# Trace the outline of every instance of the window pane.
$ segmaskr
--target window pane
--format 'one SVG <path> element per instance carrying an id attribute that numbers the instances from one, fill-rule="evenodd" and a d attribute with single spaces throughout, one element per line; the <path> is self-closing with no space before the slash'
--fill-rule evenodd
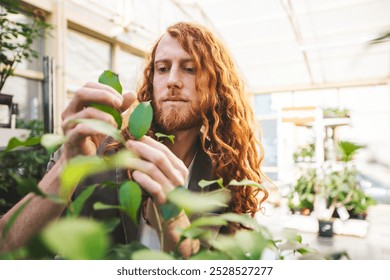
<path id="1" fill-rule="evenodd" d="M 119 77 L 123 87 L 123 92 L 130 91 L 135 91 L 139 82 L 142 77 L 142 75 L 144 64 L 144 58 L 136 56 L 130 53 L 120 50 L 119 52 L 118 67 L 118 71 Z"/>
<path id="2" fill-rule="evenodd" d="M 263 165 L 266 166 L 277 166 L 277 119 L 271 119 L 269 120 L 262 120 L 260 121 L 260 125 L 262 133 L 262 137 L 261 139 L 264 149 L 265 155 Z"/>
<path id="3" fill-rule="evenodd" d="M 87 82 L 97 82 L 100 74 L 105 70 L 110 69 L 111 64 L 110 57 L 111 47 L 109 43 L 102 41 L 78 32 L 71 30 L 67 30 L 66 57 L 66 77 L 67 89 L 70 91 L 74 91 L 85 84 Z"/>
<path id="4" fill-rule="evenodd" d="M 265 94 L 263 95 L 256 95 L 255 98 L 255 108 L 254 108 L 256 115 L 262 115 L 275 113 L 275 110 L 272 110 L 272 106 L 271 101 L 272 103 L 271 95 L 269 94 Z"/>
<path id="5" fill-rule="evenodd" d="M 43 120 L 43 113 L 42 90 L 42 85 L 41 81 L 37 81 L 13 76 L 8 79 L 1 93 L 9 94 L 13 95 L 13 103 L 18 103 L 19 109 L 19 114 L 18 118 L 29 120 L 35 119 L 39 119 Z"/>

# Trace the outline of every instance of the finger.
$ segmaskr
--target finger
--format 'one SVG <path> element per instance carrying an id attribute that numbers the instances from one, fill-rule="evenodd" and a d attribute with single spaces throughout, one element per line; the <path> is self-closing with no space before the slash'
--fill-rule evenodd
<path id="1" fill-rule="evenodd" d="M 174 167 L 176 169 L 181 173 L 185 181 L 187 180 L 189 172 L 182 160 L 181 160 L 168 149 L 165 145 L 155 140 L 148 136 L 145 136 L 138 140 L 139 141 L 157 149 L 163 152 L 168 158 Z"/>
<path id="2" fill-rule="evenodd" d="M 95 87 L 84 87 L 76 91 L 75 95 L 72 99 L 68 106 L 65 110 L 62 115 L 63 119 L 70 115 L 82 110 L 83 108 L 88 106 L 92 103 L 97 103 L 109 106 L 118 109 L 122 106 L 123 101 L 123 97 L 117 93 L 113 94 L 111 90 L 107 90 L 107 88 L 104 88 L 100 85 Z"/>
<path id="3" fill-rule="evenodd" d="M 159 204 L 164 204 L 166 201 L 166 195 L 161 185 L 146 174 L 136 170 L 132 174 L 132 178 L 151 196 L 152 196 L 154 201 L 155 201 Z"/>
<path id="4" fill-rule="evenodd" d="M 96 89 L 100 89 L 109 92 L 117 97 L 117 98 L 122 99 L 123 96 L 113 88 L 110 86 L 100 83 L 93 82 L 89 82 L 85 84 L 86 89 L 87 88 Z"/>
<path id="5" fill-rule="evenodd" d="M 101 134 L 89 126 L 85 124 L 79 123 L 81 124 L 78 124 L 66 134 L 68 140 L 67 142 L 75 143 L 73 142 L 79 142 L 90 136 L 97 136 Z"/>
<path id="6" fill-rule="evenodd" d="M 130 92 L 122 94 L 123 100 L 122 104 L 120 108 L 121 112 L 125 111 L 126 110 L 135 102 L 137 98 L 135 93 L 134 92 Z"/>
<path id="7" fill-rule="evenodd" d="M 73 120 L 81 118 L 90 119 L 95 119 L 103 121 L 108 123 L 114 126 L 115 127 L 117 127 L 117 124 L 112 116 L 112 115 L 109 114 L 92 107 L 88 107 L 83 110 L 76 113 L 70 116 L 63 121 L 62 125 L 62 129 L 66 135 L 66 132 L 76 126 L 78 124 Z"/>
<path id="8" fill-rule="evenodd" d="M 135 171 L 137 170 L 147 175 L 155 181 L 159 183 L 166 192 L 168 192 L 174 189 L 174 186 L 170 181 L 161 171 L 156 165 L 152 163 L 139 158 L 128 158 L 125 163 L 125 167 Z"/>
<path id="9" fill-rule="evenodd" d="M 183 186 L 186 180 L 185 175 L 175 168 L 165 153 L 151 146 L 139 141 L 129 140 L 125 145 L 134 152 L 140 157 L 145 160 L 152 163 L 159 168 L 172 183 L 175 186 Z"/>

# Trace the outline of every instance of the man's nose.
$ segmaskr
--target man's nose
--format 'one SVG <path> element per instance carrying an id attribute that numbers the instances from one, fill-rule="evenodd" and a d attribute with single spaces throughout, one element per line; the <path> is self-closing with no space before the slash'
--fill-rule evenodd
<path id="1" fill-rule="evenodd" d="M 180 88 L 183 86 L 181 78 L 180 69 L 177 68 L 179 67 L 172 67 L 170 70 L 169 74 L 168 83 L 168 88 L 177 87 L 175 88 Z"/>

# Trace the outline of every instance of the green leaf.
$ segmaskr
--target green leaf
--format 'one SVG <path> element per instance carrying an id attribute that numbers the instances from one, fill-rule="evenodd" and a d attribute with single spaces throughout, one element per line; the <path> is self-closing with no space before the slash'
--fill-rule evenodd
<path id="1" fill-rule="evenodd" d="M 98 82 L 109 86 L 116 90 L 118 93 L 122 94 L 122 87 L 117 74 L 116 74 L 109 70 L 106 70 L 99 76 L 98 81 Z"/>
<path id="2" fill-rule="evenodd" d="M 98 173 L 104 170 L 109 169 L 107 162 L 103 158 L 96 156 L 78 156 L 70 160 L 69 160 L 67 165 L 64 169 L 60 177 L 61 186 L 60 191 L 60 196 L 66 198 L 67 198 L 79 182 L 88 176 L 94 174 Z"/>
<path id="3" fill-rule="evenodd" d="M 240 181 L 233 180 L 229 182 L 229 185 L 236 186 L 249 186 L 256 187 L 262 189 L 264 189 L 263 185 L 260 184 L 256 182 L 251 180 L 244 179 Z"/>
<path id="4" fill-rule="evenodd" d="M 235 238 L 240 245 L 241 249 L 245 252 L 246 256 L 250 258 L 252 260 L 260 260 L 262 254 L 265 248 L 267 248 L 269 243 L 268 242 L 261 234 L 257 232 L 244 230 L 241 230 L 236 233 Z M 242 240 L 246 240 L 243 243 Z"/>
<path id="5" fill-rule="evenodd" d="M 218 178 L 220 179 L 210 181 L 204 180 L 200 180 L 198 183 L 198 184 L 202 189 L 206 187 L 207 186 L 217 183 L 221 188 L 224 188 L 223 182 L 223 178 Z"/>
<path id="6" fill-rule="evenodd" d="M 75 200 L 71 203 L 70 204 L 68 208 L 68 211 L 67 215 L 70 216 L 75 216 L 75 217 L 79 215 L 86 200 L 91 196 L 95 189 L 97 185 L 96 184 L 94 185 L 89 186 L 80 193 Z"/>
<path id="7" fill-rule="evenodd" d="M 212 226 L 223 226 L 228 224 L 228 218 L 227 220 L 226 216 L 220 215 L 217 215 L 213 216 L 204 216 L 194 220 L 194 221 L 191 222 L 191 227 L 195 227 Z"/>
<path id="8" fill-rule="evenodd" d="M 302 255 L 313 253 L 315 253 L 318 251 L 314 249 L 309 247 L 303 247 L 305 248 L 301 248 L 297 250 L 296 251 Z"/>
<path id="9" fill-rule="evenodd" d="M 38 186 L 38 181 L 34 178 L 23 178 L 14 174 L 10 174 L 11 177 L 16 181 L 17 187 L 17 191 L 20 196 L 24 196 L 29 193 L 31 192 L 36 194 L 37 195 L 42 197 L 46 197 L 46 196 L 41 190 Z"/>
<path id="10" fill-rule="evenodd" d="M 122 125 L 122 117 L 120 113 L 115 109 L 109 106 L 101 104 L 95 103 L 90 104 L 90 106 L 91 107 L 92 107 L 109 114 L 113 117 L 117 125 L 117 129 L 121 129 Z"/>
<path id="11" fill-rule="evenodd" d="M 229 260 L 230 258 L 225 254 L 221 252 L 215 251 L 203 250 L 201 251 L 195 255 L 189 258 L 191 260 Z"/>
<path id="12" fill-rule="evenodd" d="M 213 241 L 211 241 L 211 245 L 216 249 L 221 252 L 227 255 L 231 258 L 237 260 L 259 260 L 265 248 L 268 248 L 269 242 L 258 232 L 244 230 L 240 230 L 233 235 L 220 235 Z"/>
<path id="13" fill-rule="evenodd" d="M 54 152 L 59 146 L 66 142 L 66 137 L 62 135 L 54 134 L 44 134 L 41 138 L 41 145 L 50 153 Z"/>
<path id="14" fill-rule="evenodd" d="M 41 140 L 41 137 L 32 137 L 25 140 L 19 140 L 18 138 L 14 137 L 10 139 L 6 148 L 4 151 L 9 151 L 18 147 L 22 147 L 20 146 L 26 147 L 33 146 L 39 144 Z"/>
<path id="15" fill-rule="evenodd" d="M 160 210 L 162 215 L 163 220 L 166 221 L 172 218 L 177 216 L 182 210 L 174 204 L 168 201 L 164 204 L 160 206 Z"/>
<path id="16" fill-rule="evenodd" d="M 84 218 L 65 218 L 51 224 L 45 229 L 42 236 L 44 242 L 53 252 L 58 253 L 67 259 L 78 260 L 96 260 L 103 259 L 109 246 L 109 239 L 105 227 L 101 224 L 93 220 Z"/>
<path id="17" fill-rule="evenodd" d="M 187 228 L 180 233 L 181 238 L 198 239 L 206 239 L 208 240 L 211 236 L 212 235 L 211 231 L 203 229 L 196 227 L 189 227 L 191 228 Z"/>
<path id="18" fill-rule="evenodd" d="M 198 213 L 209 212 L 220 209 L 223 207 L 227 207 L 227 203 L 230 199 L 230 192 L 223 190 L 214 191 L 206 194 L 201 194 L 197 193 L 181 188 L 176 188 L 176 189 L 168 193 L 168 201 L 169 201 L 175 204 L 180 208 L 184 209 L 186 213 Z"/>
<path id="19" fill-rule="evenodd" d="M 124 211 L 132 220 L 135 225 L 138 226 L 138 220 L 137 216 L 138 210 L 141 204 L 142 192 L 140 187 L 136 182 L 132 181 L 128 181 L 121 185 L 121 186 L 119 190 L 119 203 L 122 211 Z"/>
<path id="20" fill-rule="evenodd" d="M 245 214 L 240 214 L 228 212 L 221 215 L 219 216 L 229 222 L 242 224 L 243 225 L 247 227 L 249 227 L 257 231 L 266 232 L 266 229 L 260 225 L 259 224 L 255 219 Z"/>
<path id="21" fill-rule="evenodd" d="M 150 101 L 148 102 L 143 102 L 138 105 L 134 110 L 131 115 L 129 119 L 129 130 L 131 134 L 137 140 L 139 139 L 146 134 L 149 130 L 150 129 L 153 116 L 153 110 L 151 106 Z"/>
<path id="22" fill-rule="evenodd" d="M 142 250 L 148 250 L 148 248 L 144 245 L 137 241 L 134 241 L 128 244 L 116 244 L 112 247 L 108 253 L 107 259 L 112 260 L 131 260 L 132 258 L 133 253 Z"/>
<path id="23" fill-rule="evenodd" d="M 348 161 L 352 160 L 353 155 L 360 149 L 364 148 L 366 146 L 362 145 L 359 145 L 352 142 L 346 141 L 339 141 L 338 144 L 340 151 L 342 155 L 342 160 L 344 161 Z"/>
<path id="24" fill-rule="evenodd" d="M 245 242 L 242 240 L 238 241 L 237 239 L 236 241 L 235 235 L 225 235 L 219 234 L 216 239 L 210 242 L 214 250 L 215 250 L 227 255 L 230 258 L 234 260 L 246 260 L 250 258 L 248 257 L 247 257 L 245 253 L 242 249 L 239 244 Z"/>
<path id="25" fill-rule="evenodd" d="M 110 205 L 103 203 L 99 201 L 93 204 L 93 209 L 96 210 L 101 210 L 116 209 L 120 209 L 120 206 L 116 205 Z"/>
<path id="26" fill-rule="evenodd" d="M 125 168 L 129 167 L 132 163 L 132 159 L 134 158 L 134 154 L 126 150 L 122 150 L 114 155 L 104 158 L 97 156 L 78 156 L 68 161 L 67 165 L 60 176 L 60 181 L 61 185 L 60 192 L 60 196 L 63 198 L 67 198 L 80 181 L 91 175 L 107 170 L 118 168 Z"/>
<path id="27" fill-rule="evenodd" d="M 174 140 L 175 136 L 173 135 L 168 135 L 161 133 L 157 132 L 156 134 L 155 132 L 155 137 L 156 135 L 158 142 L 160 139 L 161 138 L 168 138 L 174 145 Z"/>
<path id="28" fill-rule="evenodd" d="M 146 249 L 142 250 L 140 250 L 133 253 L 132 255 L 132 259 L 135 260 L 174 260 L 174 258 L 170 255 L 166 253 L 158 251 L 153 251 Z"/>
<path id="29" fill-rule="evenodd" d="M 117 129 L 108 123 L 100 120 L 94 119 L 80 119 L 82 118 L 78 119 L 72 120 L 77 123 L 82 123 L 87 125 L 91 128 L 100 133 L 105 135 L 110 136 L 115 139 L 124 144 L 124 140 L 121 134 L 120 130 Z"/>
<path id="30" fill-rule="evenodd" d="M 103 222 L 104 228 L 105 226 L 106 231 L 108 234 L 113 232 L 118 226 L 121 222 L 121 219 L 118 217 L 113 217 L 115 218 L 105 219 Z"/>
<path id="31" fill-rule="evenodd" d="M 290 250 L 296 250 L 308 247 L 305 245 L 300 243 L 300 242 L 292 240 L 288 240 L 283 243 L 277 246 L 279 250 L 283 251 Z"/>
<path id="32" fill-rule="evenodd" d="M 19 195 L 24 196 L 28 194 L 29 193 L 33 193 L 38 196 L 45 198 L 55 203 L 61 204 L 66 203 L 66 201 L 59 197 L 55 195 L 48 195 L 42 192 L 42 190 L 38 187 L 38 183 L 36 179 L 32 178 L 22 178 L 13 174 L 10 176 L 16 181 L 17 185 L 17 191 Z"/>

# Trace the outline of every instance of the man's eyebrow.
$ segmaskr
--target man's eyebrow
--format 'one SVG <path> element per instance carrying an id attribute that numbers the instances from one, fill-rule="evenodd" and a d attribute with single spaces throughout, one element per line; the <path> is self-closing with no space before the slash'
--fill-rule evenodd
<path id="1" fill-rule="evenodd" d="M 190 62 L 194 62 L 194 59 L 192 58 L 184 58 L 186 59 L 182 59 L 181 61 L 182 63 L 185 62 L 183 63 Z"/>
<path id="2" fill-rule="evenodd" d="M 170 61 L 167 59 L 158 59 L 160 60 L 155 60 L 154 64 L 161 63 L 165 63 Z"/>
<path id="3" fill-rule="evenodd" d="M 157 59 L 159 60 L 155 60 L 154 64 L 163 63 L 171 62 L 171 60 L 169 59 Z M 180 59 L 180 63 L 194 62 L 194 59 L 192 58 L 182 58 L 184 59 Z"/>

